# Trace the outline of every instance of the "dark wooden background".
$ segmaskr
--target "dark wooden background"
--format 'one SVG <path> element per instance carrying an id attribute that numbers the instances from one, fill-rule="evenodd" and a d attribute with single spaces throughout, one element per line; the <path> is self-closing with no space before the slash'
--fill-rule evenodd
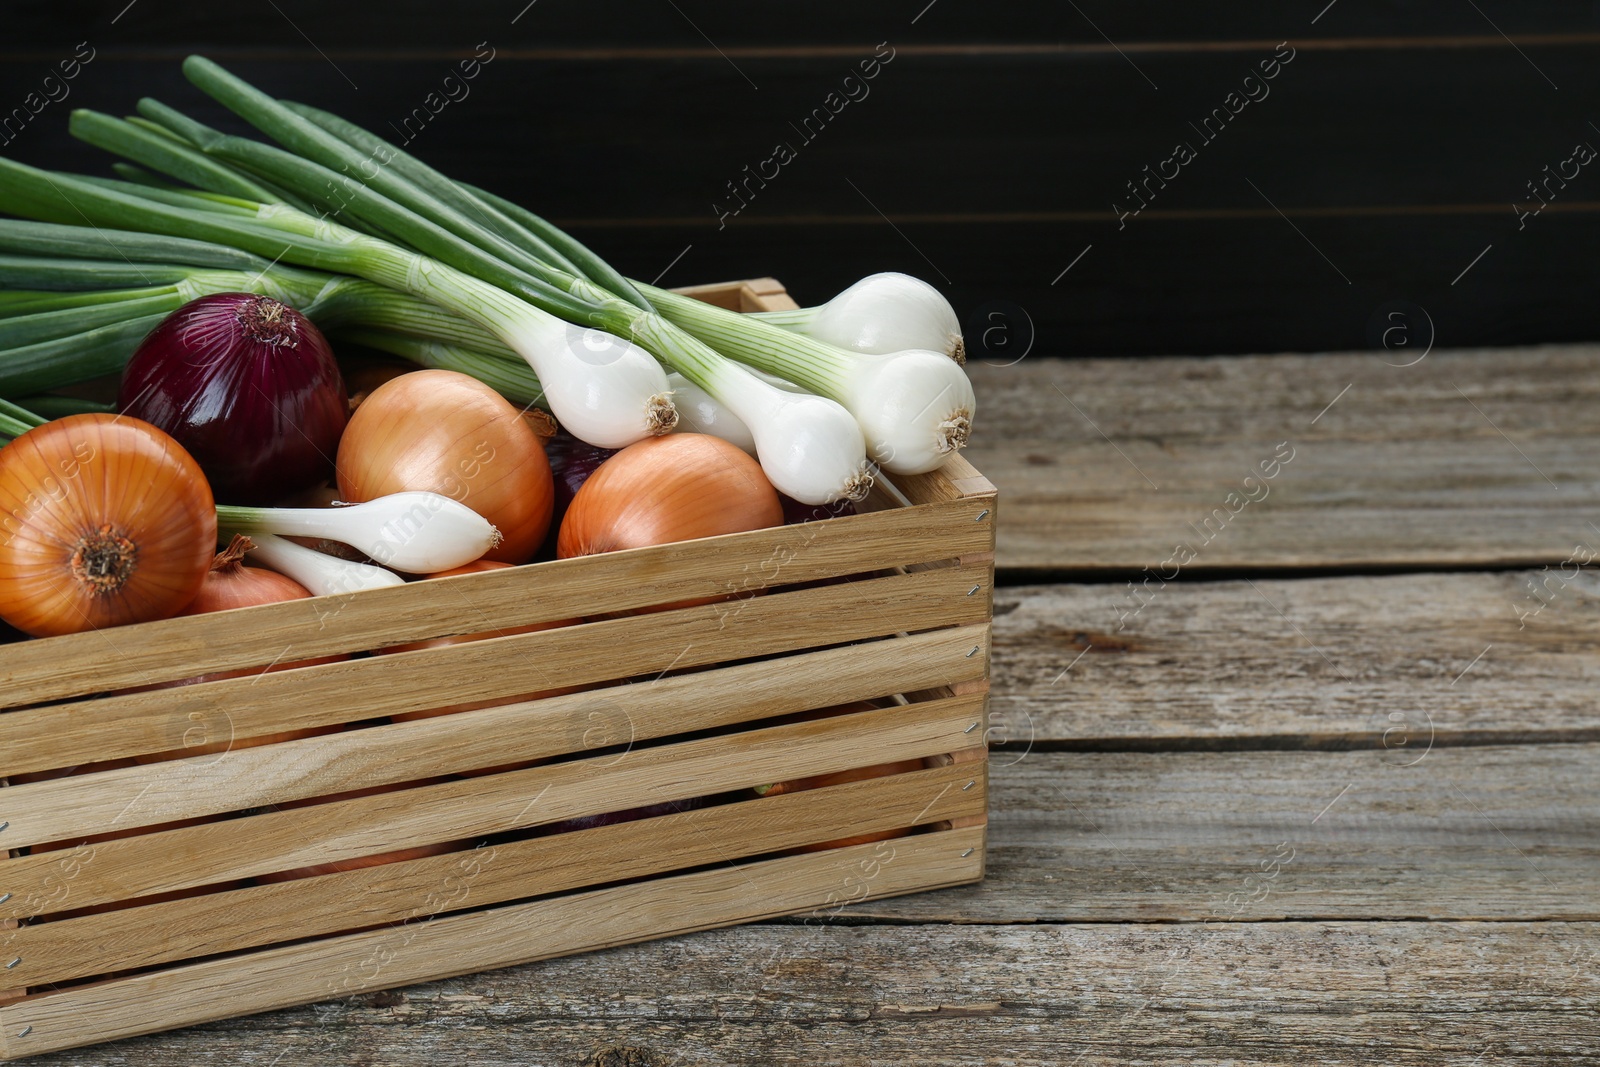
<path id="1" fill-rule="evenodd" d="M 0 38 L 0 113 L 17 105 L 83 39 L 97 51 L 65 102 L 49 106 L 3 151 L 30 162 L 82 170 L 104 165 L 64 132 L 70 106 L 125 112 L 145 93 L 218 117 L 181 78 L 178 60 L 199 49 L 276 93 L 333 109 L 381 130 L 419 105 L 481 41 L 496 52 L 463 101 L 447 106 L 411 147 L 452 174 L 485 185 L 565 222 L 632 274 L 674 285 L 772 273 L 808 303 L 875 269 L 904 269 L 944 286 L 993 361 L 1036 355 L 1207 353 L 1365 348 L 1392 325 L 1389 341 L 1453 346 L 1595 339 L 1600 333 L 1592 264 L 1600 223 L 1600 167 L 1587 167 L 1521 228 L 1513 204 L 1580 142 L 1600 142 L 1600 4 L 1537 0 L 1425 3 L 1394 0 L 1196 3 L 1090 0 L 731 3 L 726 0 L 407 0 L 193 5 L 167 0 L 8 2 Z M 1201 147 L 1191 128 L 1286 40 L 1296 57 L 1214 143 Z M 885 40 L 896 59 L 807 146 L 790 130 Z M 720 231 L 712 203 L 781 139 L 798 144 L 799 155 Z M 1201 150 L 1147 209 L 1120 229 L 1111 204 L 1183 139 Z"/>

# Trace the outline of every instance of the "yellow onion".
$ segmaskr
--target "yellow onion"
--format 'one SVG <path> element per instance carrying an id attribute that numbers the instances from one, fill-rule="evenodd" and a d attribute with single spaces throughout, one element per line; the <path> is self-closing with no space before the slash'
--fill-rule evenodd
<path id="1" fill-rule="evenodd" d="M 107 414 L 85 414 L 59 419 L 27 432 L 0 451 L 0 619 L 33 636 L 51 636 L 168 618 L 182 610 L 200 591 L 215 552 L 217 524 L 212 493 L 200 467 L 172 437 L 141 420 Z"/>
<path id="2" fill-rule="evenodd" d="M 757 461 L 736 446 L 716 437 L 696 434 L 675 434 L 648 439 L 629 446 L 605 461 L 577 491 L 560 527 L 557 549 L 560 559 L 755 530 L 784 524 L 781 500 Z"/>
<path id="3" fill-rule="evenodd" d="M 376 387 L 354 413 L 340 443 L 337 459 L 337 483 L 342 500 L 356 504 L 403 491 L 435 492 L 466 505 L 498 529 L 504 540 L 482 558 L 512 564 L 527 562 L 539 547 L 549 526 L 553 503 L 553 481 L 542 443 L 519 410 L 491 388 L 466 375 L 445 370 L 422 370 L 399 376 Z"/>

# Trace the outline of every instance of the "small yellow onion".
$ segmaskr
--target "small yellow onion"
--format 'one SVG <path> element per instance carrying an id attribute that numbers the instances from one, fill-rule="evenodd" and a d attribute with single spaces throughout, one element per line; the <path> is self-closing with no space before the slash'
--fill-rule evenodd
<path id="1" fill-rule="evenodd" d="M 462 373 L 440 370 L 423 370 L 401 375 L 376 387 L 355 412 L 340 443 L 337 459 L 337 483 L 342 500 L 356 504 L 406 490 L 435 492 L 466 505 L 500 530 L 503 541 L 484 556 L 485 560 L 518 564 L 528 561 L 543 541 L 553 510 L 553 479 L 542 443 L 518 409 L 489 387 Z"/>
<path id="2" fill-rule="evenodd" d="M 704 434 L 675 434 L 636 442 L 605 461 L 583 484 L 570 504 L 558 533 L 557 556 L 564 558 L 691 540 L 783 525 L 781 500 L 757 461 L 735 445 Z"/>

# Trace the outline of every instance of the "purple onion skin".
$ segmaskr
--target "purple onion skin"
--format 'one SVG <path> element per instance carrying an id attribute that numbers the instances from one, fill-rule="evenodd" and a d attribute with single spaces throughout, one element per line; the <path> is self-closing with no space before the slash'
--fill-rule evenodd
<path id="1" fill-rule="evenodd" d="M 126 367 L 119 395 L 119 411 L 164 429 L 189 451 L 204 471 L 218 502 L 265 506 L 331 477 L 338 441 L 349 417 L 346 388 L 329 344 L 317 327 L 296 310 L 270 298 L 240 292 L 204 296 L 176 310 L 145 338 Z"/>
<path id="2" fill-rule="evenodd" d="M 562 430 L 558 430 L 555 435 L 545 441 L 545 449 L 554 477 L 554 509 L 551 524 L 552 537 L 559 528 L 563 517 L 577 491 L 594 471 L 619 450 L 601 448 L 590 445 Z"/>
<path id="3" fill-rule="evenodd" d="M 786 524 L 795 524 L 857 514 L 855 503 L 848 500 L 841 500 L 831 504 L 815 505 L 804 504 L 780 493 L 780 498 Z"/>

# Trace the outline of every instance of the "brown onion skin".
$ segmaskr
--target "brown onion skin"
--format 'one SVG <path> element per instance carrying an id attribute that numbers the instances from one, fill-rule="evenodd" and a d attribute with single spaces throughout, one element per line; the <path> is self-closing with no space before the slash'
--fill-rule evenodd
<path id="1" fill-rule="evenodd" d="M 550 524 L 554 484 L 542 443 L 517 408 L 487 386 L 466 375 L 445 370 L 422 370 L 399 376 L 377 387 L 355 411 L 338 449 L 337 478 L 341 500 L 356 503 L 407 490 L 436 492 L 467 505 L 495 526 L 504 540 L 482 558 L 489 561 L 519 564 L 528 561 L 540 545 Z"/>
<path id="2" fill-rule="evenodd" d="M 557 547 L 560 559 L 756 530 L 782 525 L 784 517 L 779 497 L 754 458 L 724 440 L 707 435 L 679 433 L 637 441 L 603 463 L 579 488 L 561 525 Z"/>
<path id="3" fill-rule="evenodd" d="M 270 570 L 240 565 L 233 572 L 216 569 L 209 573 L 198 595 L 179 616 L 191 616 L 292 600 L 309 598 L 311 594 L 303 586 L 286 576 Z"/>
<path id="4" fill-rule="evenodd" d="M 189 451 L 204 471 L 218 499 L 226 503 L 263 505 L 326 478 L 348 415 L 346 388 L 329 344 L 315 325 L 291 307 L 255 294 L 227 293 L 204 296 L 174 311 L 145 338 L 124 369 L 117 410 L 164 429 Z"/>
<path id="5" fill-rule="evenodd" d="M 216 544 L 216 517 L 212 493 L 198 464 L 170 435 L 140 420 L 107 414 L 82 414 L 59 419 L 26 432 L 0 451 L 0 615 L 12 627 L 38 638 L 170 618 L 194 599 L 209 569 Z"/>

